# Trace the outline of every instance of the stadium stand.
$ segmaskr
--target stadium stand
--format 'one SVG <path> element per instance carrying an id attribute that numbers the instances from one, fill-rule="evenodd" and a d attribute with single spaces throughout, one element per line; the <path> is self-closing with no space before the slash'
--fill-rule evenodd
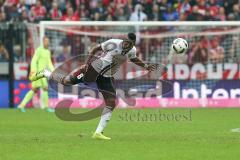
<path id="1" fill-rule="evenodd" d="M 38 22 L 41 20 L 78 20 L 83 21 L 90 20 L 99 21 L 97 20 L 108 21 L 135 20 L 135 21 L 142 20 L 157 20 L 161 21 L 178 20 L 222 20 L 240 20 L 239 9 L 239 4 L 238 0 L 230 0 L 232 1 L 224 0 L 70 0 L 66 1 L 60 0 L 6 0 L 7 1 L 0 0 L 0 22 L 9 21 L 17 21 Z"/>

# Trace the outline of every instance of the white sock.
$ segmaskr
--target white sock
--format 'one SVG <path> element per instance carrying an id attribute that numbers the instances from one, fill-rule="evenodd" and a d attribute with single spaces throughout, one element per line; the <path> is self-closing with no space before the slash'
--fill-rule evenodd
<path id="1" fill-rule="evenodd" d="M 111 117 L 112 113 L 112 110 L 110 108 L 112 107 L 106 106 L 103 110 L 102 115 L 97 128 L 95 132 L 98 133 L 104 132 L 103 131 Z"/>
<path id="2" fill-rule="evenodd" d="M 51 71 L 47 70 L 45 70 L 44 75 L 47 79 L 49 79 L 52 73 Z"/>
<path id="3" fill-rule="evenodd" d="M 52 73 L 52 72 L 46 69 L 45 70 L 43 74 L 44 74 L 44 78 L 45 76 L 48 80 L 49 79 Z"/>

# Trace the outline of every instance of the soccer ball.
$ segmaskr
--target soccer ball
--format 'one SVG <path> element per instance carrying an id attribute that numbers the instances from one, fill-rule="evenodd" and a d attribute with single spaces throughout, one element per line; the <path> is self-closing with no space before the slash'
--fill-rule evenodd
<path id="1" fill-rule="evenodd" d="M 178 38 L 174 40 L 172 46 L 171 46 L 173 50 L 176 54 L 183 54 L 187 51 L 188 47 L 188 44 L 186 40 L 182 38 Z"/>

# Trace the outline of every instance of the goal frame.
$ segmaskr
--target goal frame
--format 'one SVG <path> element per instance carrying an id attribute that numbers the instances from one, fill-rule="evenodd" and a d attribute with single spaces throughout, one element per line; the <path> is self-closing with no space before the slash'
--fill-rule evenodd
<path id="1" fill-rule="evenodd" d="M 40 29 L 40 37 L 41 41 L 40 44 L 42 44 L 42 40 L 45 34 L 45 29 L 47 25 L 52 25 L 71 26 L 212 26 L 210 25 L 217 26 L 240 26 L 240 21 L 195 21 L 41 21 L 39 25 Z"/>

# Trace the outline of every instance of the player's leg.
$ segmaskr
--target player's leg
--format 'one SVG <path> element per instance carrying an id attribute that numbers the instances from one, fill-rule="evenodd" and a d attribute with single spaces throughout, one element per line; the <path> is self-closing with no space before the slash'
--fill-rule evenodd
<path id="1" fill-rule="evenodd" d="M 93 138 L 101 139 L 105 139 L 107 140 L 112 138 L 107 137 L 102 134 L 107 124 L 110 120 L 111 118 L 112 112 L 114 109 L 116 105 L 116 93 L 115 89 L 113 85 L 113 82 L 111 78 L 107 78 L 105 77 L 99 76 L 96 82 L 97 82 L 98 87 L 100 91 L 103 95 L 103 96 L 105 103 L 106 106 L 104 108 L 98 125 L 96 130 L 93 136 Z"/>
<path id="2" fill-rule="evenodd" d="M 53 108 L 50 108 L 48 103 L 49 101 L 48 91 L 48 87 L 43 87 L 42 90 L 42 96 L 41 94 L 42 98 L 43 109 L 46 109 L 46 111 L 51 113 L 55 111 Z"/>
<path id="3" fill-rule="evenodd" d="M 18 106 L 18 110 L 19 108 L 22 112 L 26 112 L 25 107 L 27 103 L 31 100 L 36 92 L 37 92 L 38 88 L 37 87 L 35 88 L 33 87 L 32 89 L 28 91 L 24 98 Z"/>
<path id="4" fill-rule="evenodd" d="M 48 99 L 49 101 L 48 90 L 48 82 L 46 78 L 42 78 L 44 79 L 41 79 L 42 87 L 41 85 L 42 90 L 41 95 L 42 102 L 41 103 L 41 108 L 46 109 L 47 112 L 54 112 L 55 110 L 51 108 L 49 108 Z"/>
<path id="5" fill-rule="evenodd" d="M 79 83 L 83 83 L 83 82 L 82 78 L 86 71 L 86 65 L 83 65 L 74 70 L 69 74 L 67 75 L 63 75 L 65 74 L 60 73 L 56 70 L 52 72 L 46 69 L 42 70 L 43 71 L 38 72 L 33 76 L 31 78 L 32 81 L 35 81 L 42 78 L 46 77 L 48 79 L 61 84 L 66 85 L 74 85 Z"/>
<path id="6" fill-rule="evenodd" d="M 66 76 L 62 76 L 56 73 L 56 74 L 53 72 L 50 78 L 51 79 L 55 81 L 64 85 L 73 85 L 81 83 L 84 83 L 95 82 L 99 73 L 95 71 L 93 67 L 90 65 L 87 69 L 85 64 L 81 66 L 71 72 L 70 74 Z"/>

